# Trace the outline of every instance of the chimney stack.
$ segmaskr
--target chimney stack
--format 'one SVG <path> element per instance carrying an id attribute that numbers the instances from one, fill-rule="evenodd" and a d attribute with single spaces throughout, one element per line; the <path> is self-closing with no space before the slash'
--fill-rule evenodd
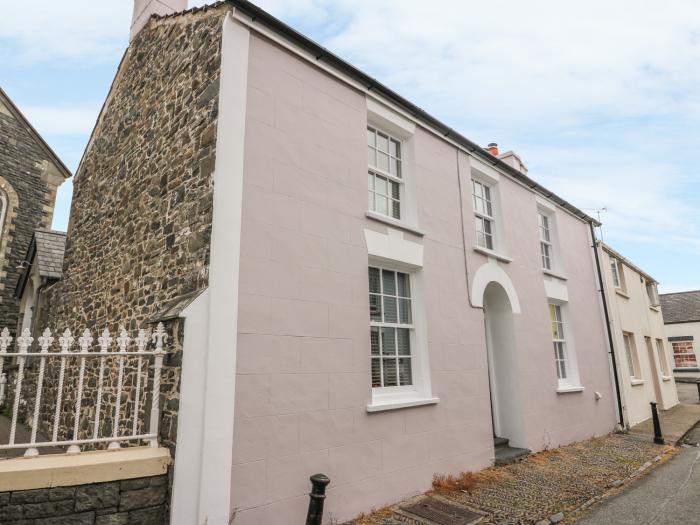
<path id="1" fill-rule="evenodd" d="M 152 14 L 163 16 L 186 10 L 188 6 L 188 0 L 134 0 L 134 6 L 131 25 L 129 42 L 131 42 L 148 21 Z"/>
<path id="2" fill-rule="evenodd" d="M 499 152 L 497 143 L 489 143 L 485 149 L 487 151 L 494 156 L 498 157 L 499 153 Z"/>

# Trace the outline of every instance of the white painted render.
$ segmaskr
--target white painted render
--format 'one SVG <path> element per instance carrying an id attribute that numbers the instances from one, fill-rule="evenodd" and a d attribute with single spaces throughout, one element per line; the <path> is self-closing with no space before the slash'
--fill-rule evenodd
<path id="1" fill-rule="evenodd" d="M 656 344 L 657 339 L 663 340 L 667 371 L 672 370 L 673 362 L 670 345 L 667 340 L 660 308 L 650 304 L 646 291 L 645 282 L 651 278 L 599 243 L 599 253 L 604 281 L 605 291 L 609 306 L 610 326 L 612 332 L 625 425 L 632 426 L 651 417 L 649 402 L 656 401 L 661 409 L 668 409 L 678 404 L 678 397 L 674 380 L 670 373 L 665 376 L 662 372 L 662 364 L 659 360 Z M 633 335 L 634 349 L 639 366 L 639 378 L 631 378 L 623 336 L 623 331 Z M 611 269 L 611 257 L 621 262 L 625 285 L 623 289 L 615 289 Z M 651 353 L 647 347 L 645 337 L 650 338 L 652 343 Z"/>
<path id="2" fill-rule="evenodd" d="M 193 323 L 185 331 L 194 333 L 192 338 L 186 338 L 183 353 L 183 371 L 197 359 L 201 359 L 203 365 L 194 365 L 194 370 L 183 373 L 182 384 L 183 401 L 178 424 L 178 458 L 187 455 L 201 453 L 201 458 L 183 458 L 177 462 L 173 500 L 182 499 L 173 503 L 172 521 L 176 524 L 228 525 L 234 510 L 231 505 L 231 472 L 233 445 L 236 354 L 237 340 L 243 170 L 246 119 L 249 45 L 250 35 L 247 29 L 228 15 L 223 22 L 216 159 L 215 163 L 212 232 L 210 249 L 209 286 L 207 294 L 203 294 L 184 312 L 186 323 Z M 188 351 L 194 357 L 188 359 Z"/>

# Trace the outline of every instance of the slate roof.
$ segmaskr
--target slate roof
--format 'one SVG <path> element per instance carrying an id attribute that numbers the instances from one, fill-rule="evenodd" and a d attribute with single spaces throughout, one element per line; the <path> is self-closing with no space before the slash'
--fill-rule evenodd
<path id="1" fill-rule="evenodd" d="M 694 291 L 664 294 L 659 295 L 664 321 L 667 324 L 693 322 L 700 322 L 700 290 Z"/>
<path id="2" fill-rule="evenodd" d="M 41 277 L 45 277 L 51 279 L 60 279 L 62 276 L 63 260 L 67 233 L 53 230 L 35 230 L 34 239 L 36 243 L 36 254 L 34 264 L 38 265 L 39 273 Z"/>

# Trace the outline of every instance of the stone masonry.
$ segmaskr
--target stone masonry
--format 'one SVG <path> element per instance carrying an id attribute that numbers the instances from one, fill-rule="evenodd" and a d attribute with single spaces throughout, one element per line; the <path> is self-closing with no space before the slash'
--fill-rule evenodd
<path id="1" fill-rule="evenodd" d="M 7 492 L 0 492 L 0 525 L 125 525 L 129 524 L 152 525 L 163 523 L 167 514 L 167 475 L 110 482 Z"/>
<path id="2" fill-rule="evenodd" d="M 17 327 L 19 308 L 19 300 L 13 296 L 21 271 L 18 267 L 24 258 L 35 229 L 51 227 L 57 188 L 70 174 L 12 102 L 4 91 L 0 88 L 0 188 L 7 197 L 7 208 L 4 221 L 0 226 L 0 327 L 7 327 L 13 332 Z"/>

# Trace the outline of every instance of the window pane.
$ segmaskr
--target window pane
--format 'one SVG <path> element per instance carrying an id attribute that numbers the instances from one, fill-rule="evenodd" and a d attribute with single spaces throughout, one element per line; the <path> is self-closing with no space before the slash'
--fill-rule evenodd
<path id="1" fill-rule="evenodd" d="M 388 215 L 388 204 L 387 197 L 382 196 L 377 194 L 375 198 L 376 207 L 375 211 L 381 214 Z"/>
<path id="2" fill-rule="evenodd" d="M 375 184 L 374 182 L 375 178 L 373 174 L 372 173 L 368 173 L 368 189 L 370 190 L 374 190 L 375 188 Z"/>
<path id="3" fill-rule="evenodd" d="M 389 162 L 389 172 L 393 175 L 397 176 L 398 169 L 397 167 L 398 163 L 396 159 L 390 157 Z"/>
<path id="4" fill-rule="evenodd" d="M 380 275 L 380 270 L 377 268 L 371 267 L 368 269 L 369 283 L 369 289 L 370 293 L 381 293 L 379 277 Z"/>
<path id="5" fill-rule="evenodd" d="M 368 195 L 368 209 L 372 211 L 375 211 L 375 197 L 373 192 L 369 190 Z"/>
<path id="6" fill-rule="evenodd" d="M 387 136 L 383 134 L 378 132 L 377 135 L 377 149 L 381 152 L 388 153 L 389 149 L 388 148 L 388 143 L 389 141 Z"/>
<path id="7" fill-rule="evenodd" d="M 375 146 L 376 144 L 376 137 L 375 132 L 373 129 L 369 128 L 367 130 L 367 142 L 368 146 Z"/>
<path id="8" fill-rule="evenodd" d="M 381 336 L 382 342 L 382 353 L 385 355 L 396 355 L 396 334 L 395 336 L 396 328 L 382 328 Z"/>
<path id="9" fill-rule="evenodd" d="M 374 321 L 382 321 L 381 310 L 381 295 L 376 295 L 370 294 L 369 298 L 370 310 L 370 319 Z"/>
<path id="10" fill-rule="evenodd" d="M 388 195 L 387 184 L 388 182 L 386 178 L 380 177 L 376 176 L 378 177 L 375 177 L 375 190 L 377 193 L 385 196 Z"/>
<path id="11" fill-rule="evenodd" d="M 400 202 L 393 199 L 392 204 L 392 212 L 391 216 L 396 219 L 400 219 L 401 218 L 400 213 Z"/>
<path id="12" fill-rule="evenodd" d="M 372 370 L 371 372 L 372 376 L 372 387 L 374 388 L 381 387 L 381 360 L 377 358 L 372 358 L 371 363 L 372 361 Z"/>
<path id="13" fill-rule="evenodd" d="M 492 210 L 492 206 L 491 202 L 487 201 L 486 202 L 486 207 L 485 214 L 492 218 L 493 215 Z"/>
<path id="14" fill-rule="evenodd" d="M 389 152 L 392 157 L 400 158 L 400 147 L 399 143 L 395 140 L 391 139 L 389 147 Z"/>
<path id="15" fill-rule="evenodd" d="M 391 181 L 390 180 L 389 184 L 391 188 L 391 197 L 398 200 L 400 197 L 400 187 L 399 183 Z"/>
<path id="16" fill-rule="evenodd" d="M 399 323 L 410 324 L 412 323 L 411 300 L 409 299 L 399 299 Z"/>
<path id="17" fill-rule="evenodd" d="M 412 383 L 411 358 L 399 358 L 399 377 L 400 385 L 411 385 Z"/>
<path id="18" fill-rule="evenodd" d="M 376 152 L 373 148 L 369 147 L 368 148 L 368 165 L 372 167 L 376 167 Z"/>
<path id="19" fill-rule="evenodd" d="M 396 358 L 383 358 L 384 378 L 384 387 L 394 386 L 398 386 L 397 379 Z"/>
<path id="20" fill-rule="evenodd" d="M 385 295 L 389 295 L 396 296 L 396 273 L 392 271 L 382 270 L 382 276 L 383 292 Z"/>
<path id="21" fill-rule="evenodd" d="M 397 299 L 394 297 L 384 296 L 384 322 L 390 323 L 394 323 L 398 322 L 397 307 Z"/>
<path id="22" fill-rule="evenodd" d="M 411 297 L 410 282 L 408 274 L 399 272 L 397 273 L 398 289 L 398 295 L 402 297 Z"/>
<path id="23" fill-rule="evenodd" d="M 411 356 L 410 341 L 410 333 L 409 329 L 399 328 L 397 331 L 398 355 Z"/>
<path id="24" fill-rule="evenodd" d="M 389 158 L 387 154 L 378 151 L 377 156 L 377 168 L 387 172 L 389 171 Z"/>
<path id="25" fill-rule="evenodd" d="M 379 327 L 371 327 L 371 355 L 379 355 L 380 353 L 379 331 Z"/>

